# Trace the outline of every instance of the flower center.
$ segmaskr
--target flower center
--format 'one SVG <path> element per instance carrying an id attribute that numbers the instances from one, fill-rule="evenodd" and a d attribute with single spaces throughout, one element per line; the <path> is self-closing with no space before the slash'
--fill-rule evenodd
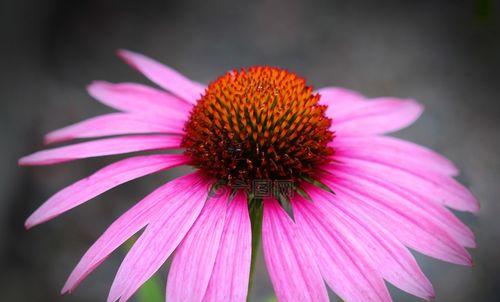
<path id="1" fill-rule="evenodd" d="M 182 144 L 193 165 L 222 182 L 232 185 L 243 183 L 247 184 L 255 180 L 284 180 L 297 181 L 306 177 L 313 178 L 313 173 L 318 166 L 328 162 L 334 150 L 327 145 L 333 138 L 333 134 L 329 129 L 332 121 L 325 116 L 326 106 L 317 104 L 321 96 L 314 93 L 312 87 L 306 85 L 305 80 L 290 72 L 279 68 L 258 66 L 229 72 L 210 84 L 192 111 L 185 125 L 185 134 Z"/>

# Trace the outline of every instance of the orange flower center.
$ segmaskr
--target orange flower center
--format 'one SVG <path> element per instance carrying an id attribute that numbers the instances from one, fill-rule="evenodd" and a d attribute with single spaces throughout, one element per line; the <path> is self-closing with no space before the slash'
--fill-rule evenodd
<path id="1" fill-rule="evenodd" d="M 285 180 L 296 181 L 306 177 L 311 177 L 318 166 L 327 162 L 334 151 L 327 145 L 333 138 L 333 134 L 329 129 L 332 121 L 325 116 L 326 106 L 317 104 L 320 98 L 306 82 L 295 74 L 279 68 L 258 66 L 226 73 L 210 84 L 201 98 L 193 109 L 185 126 L 185 134 L 182 144 L 186 153 L 192 160 L 192 164 L 210 175 L 227 184 L 247 183 L 254 180 Z"/>

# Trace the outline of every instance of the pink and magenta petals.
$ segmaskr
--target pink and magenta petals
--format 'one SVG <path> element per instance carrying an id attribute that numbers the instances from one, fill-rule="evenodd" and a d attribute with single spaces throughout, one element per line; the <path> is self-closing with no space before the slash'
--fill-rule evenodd
<path id="1" fill-rule="evenodd" d="M 150 222 L 151 218 L 158 210 L 158 208 L 165 199 L 177 191 L 185 190 L 189 190 L 191 185 L 199 177 L 193 173 L 175 179 L 160 187 L 151 193 L 118 218 L 100 237 L 89 249 L 72 272 L 62 290 L 62 294 L 73 291 L 78 285 L 83 280 L 111 254 L 115 250 L 127 240 Z"/>
<path id="2" fill-rule="evenodd" d="M 408 203 L 401 200 L 401 197 L 388 190 L 386 190 L 359 177 L 353 176 L 336 171 L 334 178 L 326 176 L 323 179 L 334 191 L 340 200 L 346 200 L 362 209 L 366 214 L 377 221 L 389 231 L 395 235 L 402 243 L 422 253 L 441 260 L 463 265 L 471 265 L 471 258 L 468 252 L 456 241 L 440 226 L 436 223 L 422 210 Z"/>
<path id="3" fill-rule="evenodd" d="M 164 91 L 153 88 L 145 85 L 134 83 L 119 83 L 115 84 L 103 81 L 95 81 L 86 87 L 90 95 L 97 100 L 113 108 L 126 112 L 142 112 L 160 115 L 164 117 L 170 117 L 174 114 L 180 113 L 187 116 L 192 107 L 191 104 Z"/>
<path id="4" fill-rule="evenodd" d="M 410 192 L 381 177 L 376 177 L 362 170 L 357 170 L 355 166 L 353 167 L 341 167 L 337 168 L 353 176 L 358 177 L 372 183 L 375 190 L 388 190 L 397 195 L 397 199 L 402 203 L 419 209 L 426 216 L 442 228 L 456 241 L 464 247 L 475 247 L 475 240 L 474 235 L 470 229 L 464 224 L 444 206 L 436 201 L 422 195 L 417 192 Z"/>
<path id="5" fill-rule="evenodd" d="M 410 125 L 417 120 L 423 111 L 422 105 L 413 100 L 404 100 L 392 98 L 377 98 L 366 102 L 360 106 L 356 106 L 351 110 L 346 111 L 341 114 L 335 114 L 331 117 L 333 121 L 331 129 L 340 135 L 347 136 L 360 136 L 380 134 L 397 131 Z"/>
<path id="6" fill-rule="evenodd" d="M 297 227 L 288 215 L 278 203 L 273 199 L 266 199 L 264 202 L 264 207 L 262 231 L 262 239 L 265 262 L 277 297 L 279 301 L 329 301 L 327 291 L 313 253 Z"/>
<path id="7" fill-rule="evenodd" d="M 363 173 L 371 175 L 377 178 L 383 179 L 406 190 L 434 200 L 444 205 L 457 210 L 475 212 L 479 210 L 479 201 L 474 197 L 470 191 L 451 177 L 429 173 L 416 172 L 412 173 L 401 169 L 374 162 L 355 159 L 342 157 L 338 156 L 337 160 L 357 169 Z"/>
<path id="8" fill-rule="evenodd" d="M 226 215 L 224 228 L 211 278 L 203 301 L 212 302 L 224 301 L 241 302 L 246 302 L 249 280 L 251 257 L 252 252 L 251 247 L 252 234 L 247 201 L 245 195 L 240 192 L 235 197 L 229 204 Z"/>
<path id="9" fill-rule="evenodd" d="M 339 136 L 332 141 L 331 145 L 335 150 L 335 155 L 375 162 L 392 166 L 405 170 L 423 173 L 431 172 L 450 176 L 454 176 L 458 174 L 458 170 L 452 162 L 435 152 L 424 147 L 399 139 L 387 136 L 345 137 Z"/>
<path id="10" fill-rule="evenodd" d="M 107 166 L 96 172 L 92 175 L 81 180 L 69 186 L 55 194 L 33 213 L 26 221 L 25 226 L 29 228 L 53 218 L 117 186 L 134 179 L 163 170 L 188 163 L 190 158 L 180 155 L 174 155 L 167 154 L 163 155 L 158 155 L 138 156 L 122 160 Z"/>
<path id="11" fill-rule="evenodd" d="M 111 113 L 91 118 L 83 121 L 54 131 L 47 134 L 45 138 L 46 143 L 53 143 L 82 138 L 89 138 L 120 135 L 134 134 L 157 133 L 185 134 L 183 130 L 185 119 L 179 116 L 179 119 L 166 119 L 158 115 L 144 114 L 118 113 Z"/>
<path id="12" fill-rule="evenodd" d="M 341 234 L 335 225 L 332 224 L 331 219 L 319 211 L 314 205 L 317 201 L 310 202 L 298 196 L 292 201 L 293 210 L 297 225 L 303 236 L 308 242 L 314 254 L 314 258 L 318 264 L 321 273 L 329 286 L 345 301 L 391 301 L 391 298 L 380 274 L 370 263 L 360 251 L 356 241 L 350 240 Z"/>
<path id="13" fill-rule="evenodd" d="M 181 136 L 153 135 L 148 135 L 146 136 L 135 136 L 111 138 L 91 141 L 40 151 L 24 157 L 19 160 L 19 165 L 48 165 L 61 163 L 79 159 L 129 153 L 133 152 L 165 149 L 176 149 L 180 148 L 181 142 Z"/>
<path id="14" fill-rule="evenodd" d="M 182 301 L 201 302 L 207 289 L 219 247 L 225 220 L 228 200 L 228 194 L 222 194 L 221 196 L 213 197 L 208 200 L 198 218 L 177 249 L 174 255 L 167 281 L 166 300 L 171 302 Z"/>
<path id="15" fill-rule="evenodd" d="M 324 223 L 330 225 L 329 230 L 351 246 L 347 249 L 355 251 L 354 253 L 368 261 L 374 269 L 380 272 L 381 276 L 399 288 L 424 299 L 432 299 L 435 295 L 431 284 L 420 269 L 413 256 L 403 244 L 389 232 L 382 227 L 375 220 L 365 215 L 363 220 L 355 207 L 350 207 L 349 201 L 338 200 L 336 196 L 313 186 L 307 186 L 306 190 L 315 202 L 303 205 L 320 215 Z"/>
<path id="16" fill-rule="evenodd" d="M 128 253 L 122 263 L 113 282 L 108 298 L 108 302 L 112 302 L 117 300 L 126 301 L 133 295 L 138 288 L 154 274 L 167 259 L 177 247 L 197 219 L 207 199 L 211 182 L 200 174 L 198 172 L 198 177 L 189 184 L 189 190 L 176 190 L 163 201 L 161 206 L 157 208 L 155 215 L 151 217 L 150 222 L 143 233 Z"/>
<path id="17" fill-rule="evenodd" d="M 123 60 L 136 69 L 149 79 L 161 87 L 171 92 L 194 105 L 204 92 L 204 88 L 198 83 L 193 82 L 177 71 L 141 54 L 140 54 L 125 50 L 121 50 L 117 53 Z"/>

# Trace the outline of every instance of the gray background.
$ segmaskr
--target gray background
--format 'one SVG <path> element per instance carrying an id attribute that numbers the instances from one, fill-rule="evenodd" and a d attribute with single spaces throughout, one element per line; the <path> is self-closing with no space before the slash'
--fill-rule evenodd
<path id="1" fill-rule="evenodd" d="M 74 295 L 61 298 L 58 293 L 67 276 L 86 249 L 117 216 L 148 192 L 173 176 L 167 173 L 151 176 L 115 189 L 67 214 L 28 232 L 23 229 L 23 220 L 51 194 L 119 157 L 87 160 L 50 167 L 18 168 L 15 163 L 19 157 L 42 148 L 43 133 L 97 114 L 109 111 L 86 95 L 85 85 L 94 79 L 146 82 L 142 77 L 120 62 L 114 55 L 116 48 L 126 48 L 147 54 L 182 71 L 191 78 L 206 82 L 234 67 L 262 64 L 278 65 L 299 73 L 316 86 L 336 85 L 358 90 L 369 96 L 389 95 L 415 98 L 427 106 L 424 115 L 415 125 L 397 135 L 435 149 L 452 159 L 463 170 L 460 179 L 481 199 L 482 207 L 479 215 L 459 214 L 477 233 L 478 248 L 472 251 L 475 263 L 473 268 L 460 267 L 417 255 L 418 260 L 435 286 L 438 301 L 499 301 L 500 245 L 500 211 L 499 110 L 500 33 L 498 4 L 491 1 L 396 1 L 392 2 L 306 1 L 132 1 L 2 0 L 0 14 L 1 45 L 0 60 L 1 143 L 0 154 L 0 294 L 1 301 L 104 301 L 123 253 L 117 252 L 83 283 Z M 264 266 L 260 260 L 253 297 L 260 302 L 272 298 L 272 290 Z M 395 301 L 413 301 L 417 299 L 391 287 Z"/>

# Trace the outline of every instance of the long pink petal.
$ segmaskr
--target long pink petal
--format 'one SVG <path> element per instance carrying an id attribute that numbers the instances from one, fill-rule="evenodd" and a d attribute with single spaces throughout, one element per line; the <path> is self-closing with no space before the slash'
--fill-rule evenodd
<path id="1" fill-rule="evenodd" d="M 225 224 L 217 256 L 210 281 L 203 301 L 212 302 L 224 301 L 241 302 L 246 301 L 249 280 L 251 257 L 251 225 L 249 216 L 247 200 L 243 193 L 238 193 L 234 199 L 230 202 L 225 219 Z"/>
<path id="2" fill-rule="evenodd" d="M 210 198 L 206 203 L 200 215 L 176 251 L 171 265 L 168 277 L 166 293 L 166 300 L 171 302 L 182 301 L 187 301 L 198 302 L 202 300 L 206 292 L 220 244 L 221 235 L 224 227 L 228 198 L 228 194 L 223 194 L 220 196 Z"/>
<path id="3" fill-rule="evenodd" d="M 404 244 L 422 253 L 441 260 L 463 265 L 471 265 L 471 258 L 468 252 L 458 243 L 441 227 L 430 219 L 422 210 L 405 202 L 397 195 L 387 190 L 383 190 L 375 185 L 361 178 L 336 171 L 334 176 L 326 176 L 323 178 L 341 200 L 348 200 L 359 205 L 367 213 L 392 233 Z"/>
<path id="4" fill-rule="evenodd" d="M 264 209 L 262 231 L 262 239 L 265 262 L 277 297 L 279 301 L 328 301 L 328 295 L 315 258 L 307 243 L 301 235 L 297 227 L 279 204 L 274 199 L 268 199 L 264 201 Z"/>
<path id="5" fill-rule="evenodd" d="M 135 68 L 149 79 L 163 88 L 173 93 L 191 103 L 195 104 L 196 102 L 204 92 L 203 88 L 198 83 L 194 83 L 177 71 L 158 62 L 150 58 L 140 54 L 125 50 L 121 50 L 117 53 L 124 61 Z"/>
<path id="6" fill-rule="evenodd" d="M 340 135 L 349 136 L 356 136 L 380 134 L 396 131 L 406 127 L 410 125 L 419 117 L 423 110 L 422 105 L 413 100 L 403 100 L 392 98 L 378 98 L 369 101 L 351 111 L 336 115 L 334 110 L 332 115 L 333 121 L 331 129 Z"/>
<path id="7" fill-rule="evenodd" d="M 373 184 L 374 190 L 388 190 L 397 195 L 400 202 L 418 208 L 421 213 L 430 219 L 449 234 L 450 236 L 460 244 L 466 247 L 475 247 L 475 240 L 474 235 L 471 230 L 446 208 L 435 200 L 424 196 L 416 192 L 410 192 L 394 184 L 383 175 L 383 177 L 378 177 L 373 175 L 369 172 L 351 165 L 352 166 L 338 168 L 350 175 L 366 180 Z"/>
<path id="8" fill-rule="evenodd" d="M 55 194 L 33 213 L 25 222 L 25 226 L 29 228 L 53 218 L 119 185 L 134 179 L 159 171 L 180 165 L 188 163 L 190 159 L 182 155 L 167 155 L 158 155 L 138 156 L 122 160 L 107 166 L 87 177 L 69 186 Z"/>
<path id="9" fill-rule="evenodd" d="M 309 243 L 312 249 L 322 275 L 328 284 L 343 300 L 350 301 L 391 301 L 391 298 L 381 276 L 359 250 L 360 248 L 356 246 L 356 242 L 348 241 L 339 231 L 337 226 L 331 224 L 331 219 L 316 209 L 311 202 L 297 196 L 292 202 L 294 214 L 298 228 Z"/>
<path id="10" fill-rule="evenodd" d="M 458 170 L 454 164 L 444 157 L 433 151 L 421 146 L 399 139 L 386 136 L 350 137 L 345 137 L 339 136 L 334 139 L 331 144 L 335 150 L 335 154 L 343 157 L 356 158 L 397 167 L 404 170 L 415 171 L 422 173 L 430 172 L 452 176 L 458 175 Z"/>
<path id="11" fill-rule="evenodd" d="M 151 135 L 148 136 L 136 136 L 112 138 L 98 140 L 86 142 L 40 151 L 24 157 L 19 160 L 19 165 L 48 165 L 66 162 L 74 160 L 95 157 L 151 150 L 168 149 L 173 149 L 180 148 L 181 142 L 181 136 Z"/>
<path id="12" fill-rule="evenodd" d="M 115 250 L 136 233 L 149 223 L 151 218 L 158 210 L 159 206 L 171 195 L 177 191 L 190 189 L 190 185 L 199 177 L 193 173 L 175 179 L 160 187 L 151 193 L 118 218 L 100 237 L 89 249 L 72 272 L 62 290 L 62 294 L 73 291 L 78 285 L 83 280 L 111 254 Z"/>
<path id="13" fill-rule="evenodd" d="M 364 96 L 357 92 L 343 88 L 333 87 L 326 87 L 320 89 L 316 91 L 321 96 L 320 103 L 328 106 L 326 113 L 327 116 L 333 118 L 346 112 L 352 111 L 354 109 L 360 106 L 363 106 L 367 100 Z"/>
<path id="14" fill-rule="evenodd" d="M 103 81 L 95 81 L 86 88 L 90 95 L 99 101 L 113 108 L 127 112 L 143 112 L 162 115 L 163 116 L 171 116 L 173 111 L 187 115 L 192 107 L 192 105 L 168 93 L 145 85 L 134 83 L 121 83 L 115 84 Z"/>
<path id="15" fill-rule="evenodd" d="M 211 182 L 200 174 L 200 176 L 196 182 L 191 183 L 189 188 L 181 191 L 176 191 L 166 199 L 158 209 L 143 233 L 126 256 L 121 265 L 113 282 L 108 298 L 108 302 L 116 301 L 118 298 L 121 301 L 127 301 L 141 285 L 153 275 L 167 259 L 185 236 L 199 215 L 208 197 L 209 189 Z"/>
<path id="16" fill-rule="evenodd" d="M 479 203 L 469 190 L 459 183 L 454 179 L 450 177 L 429 173 L 412 173 L 396 168 L 374 162 L 348 158 L 338 156 L 336 160 L 349 164 L 345 166 L 351 166 L 357 169 L 381 179 L 385 179 L 400 187 L 411 192 L 430 198 L 447 206 L 458 210 L 476 212 L 479 210 Z"/>
<path id="17" fill-rule="evenodd" d="M 354 250 L 358 256 L 369 261 L 376 270 L 387 280 L 396 286 L 419 297 L 430 300 L 434 297 L 434 292 L 431 284 L 420 269 L 413 256 L 396 237 L 382 227 L 374 220 L 366 215 L 362 221 L 355 207 L 350 207 L 350 200 L 339 200 L 337 196 L 313 186 L 309 185 L 306 190 L 315 202 L 302 205 L 317 213 L 321 212 L 320 216 L 324 223 L 330 225 L 330 230 L 349 244 L 348 250 Z"/>
<path id="18" fill-rule="evenodd" d="M 89 138 L 119 135 L 150 133 L 163 133 L 184 134 L 183 130 L 185 119 L 167 119 L 157 115 L 136 114 L 124 113 L 111 113 L 91 118 L 75 124 L 54 131 L 47 134 L 45 138 L 45 143 L 52 143 L 81 138 Z"/>

